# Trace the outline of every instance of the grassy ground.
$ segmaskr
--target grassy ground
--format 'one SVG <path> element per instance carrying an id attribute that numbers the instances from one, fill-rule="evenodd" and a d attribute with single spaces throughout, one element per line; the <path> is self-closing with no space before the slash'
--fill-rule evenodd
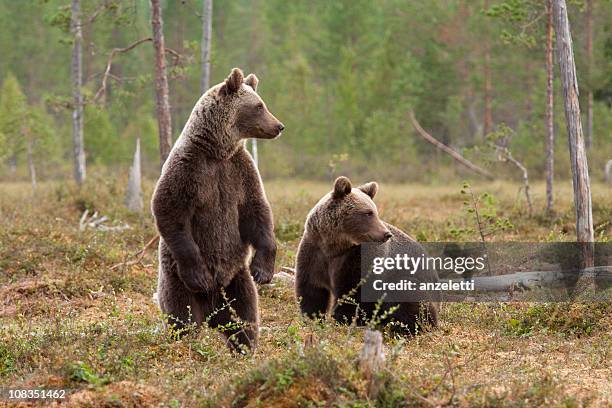
<path id="1" fill-rule="evenodd" d="M 126 260 L 156 234 L 149 215 L 128 214 L 122 207 L 123 190 L 116 183 L 93 177 L 82 191 L 56 183 L 43 185 L 33 200 L 27 184 L 0 184 L 0 387 L 74 388 L 68 406 L 229 406 L 268 407 L 317 406 L 367 407 L 426 406 L 606 406 L 612 402 L 611 337 L 611 305 L 560 304 L 443 304 L 440 328 L 411 339 L 385 337 L 387 363 L 378 381 L 379 393 L 370 392 L 355 363 L 363 341 L 363 329 L 301 319 L 289 284 L 282 281 L 260 288 L 261 328 L 260 345 L 254 353 L 245 357 L 229 355 L 219 335 L 208 328 L 175 341 L 160 329 L 160 315 L 151 298 L 156 286 L 156 251 L 150 250 L 138 264 L 110 268 Z M 460 184 L 450 183 L 444 186 L 382 185 L 377 200 L 382 217 L 422 240 L 476 240 L 472 215 L 466 211 Z M 543 216 L 544 185 L 534 185 L 534 216 L 528 217 L 518 185 L 503 183 L 473 185 L 476 196 L 486 191 L 493 194 L 496 217 L 508 217 L 514 228 L 491 233 L 488 240 L 541 241 L 572 240 L 574 232 L 570 182 L 558 182 L 555 215 Z M 292 266 L 306 213 L 330 186 L 322 182 L 275 181 L 265 184 L 274 211 L 279 249 L 276 267 Z M 593 185 L 593 203 L 597 240 L 609 240 L 612 233 L 612 189 L 603 185 Z M 112 219 L 128 223 L 132 228 L 122 232 L 78 231 L 78 220 L 84 209 L 96 210 Z M 150 196 L 152 185 L 146 184 L 145 198 Z"/>

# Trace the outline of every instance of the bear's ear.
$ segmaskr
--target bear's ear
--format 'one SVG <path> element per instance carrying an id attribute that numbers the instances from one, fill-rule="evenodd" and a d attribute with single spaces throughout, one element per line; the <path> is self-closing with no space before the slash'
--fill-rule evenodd
<path id="1" fill-rule="evenodd" d="M 336 179 L 334 185 L 334 190 L 332 195 L 334 199 L 338 199 L 342 198 L 351 193 L 352 187 L 350 180 L 346 177 L 342 176 Z"/>
<path id="2" fill-rule="evenodd" d="M 370 182 L 357 187 L 357 188 L 372 198 L 375 196 L 378 190 L 378 184 L 375 182 Z"/>
<path id="3" fill-rule="evenodd" d="M 242 71 L 238 68 L 233 68 L 230 74 L 222 87 L 222 92 L 228 95 L 235 93 L 239 90 L 244 80 L 244 76 Z"/>
<path id="4" fill-rule="evenodd" d="M 257 91 L 257 86 L 259 81 L 255 74 L 251 73 L 245 78 L 244 82 L 245 84 L 250 86 L 254 91 Z"/>

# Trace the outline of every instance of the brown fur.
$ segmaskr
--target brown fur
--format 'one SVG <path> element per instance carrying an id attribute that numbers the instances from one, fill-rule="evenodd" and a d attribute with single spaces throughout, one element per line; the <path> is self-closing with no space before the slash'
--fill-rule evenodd
<path id="1" fill-rule="evenodd" d="M 299 300 L 302 313 L 312 317 L 322 316 L 331 311 L 335 319 L 341 322 L 351 322 L 356 315 L 360 324 L 372 317 L 376 304 L 359 301 L 359 286 L 361 278 L 361 244 L 368 242 L 380 242 L 379 251 L 386 256 L 391 256 L 398 251 L 408 248 L 416 254 L 422 253 L 423 249 L 418 243 L 397 228 L 380 220 L 376 207 L 372 199 L 378 191 L 378 186 L 374 181 L 353 189 L 348 178 L 342 176 L 336 180 L 333 191 L 324 196 L 308 214 L 304 233 L 298 249 L 296 269 L 296 294 Z M 407 328 L 414 333 L 422 317 L 432 326 L 437 325 L 438 304 L 434 302 L 392 303 L 383 303 L 382 312 L 396 306 L 400 307 L 383 324 L 393 321 L 402 323 L 401 330 Z M 358 299 L 360 316 L 355 305 L 337 302 L 356 288 L 356 294 L 350 297 Z M 437 274 L 433 273 L 424 279 L 437 281 Z"/>
<path id="2" fill-rule="evenodd" d="M 272 277 L 276 250 L 271 209 L 267 200 L 259 173 L 245 147 L 243 139 L 253 137 L 272 139 L 278 136 L 284 127 L 268 110 L 253 88 L 257 83 L 257 78 L 252 74 L 248 76 L 249 82 L 244 84 L 242 71 L 235 68 L 226 80 L 207 91 L 196 104 L 184 129 L 164 165 L 153 196 L 152 209 L 160 236 L 158 296 L 161 309 L 168 316 L 171 323 L 180 328 L 192 321 L 198 326 L 207 321 L 213 327 L 229 325 L 238 317 L 243 323 L 242 329 L 226 330 L 230 346 L 238 345 L 255 346 L 258 330 L 257 293 L 252 277 L 259 283 L 269 282 Z M 249 265 L 248 259 L 251 247 L 256 253 Z"/>

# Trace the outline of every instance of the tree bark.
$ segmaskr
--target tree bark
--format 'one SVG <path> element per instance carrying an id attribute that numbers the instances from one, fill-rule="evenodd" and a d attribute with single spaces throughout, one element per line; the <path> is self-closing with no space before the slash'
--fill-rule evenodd
<path id="1" fill-rule="evenodd" d="M 483 130 L 483 137 L 484 137 L 493 131 L 492 105 L 492 84 L 490 62 L 491 64 L 490 45 L 488 39 L 485 37 L 484 42 L 484 107 Z M 484 0 L 484 7 L 485 13 L 488 9 L 488 0 Z"/>
<path id="2" fill-rule="evenodd" d="M 35 194 L 37 189 L 37 182 L 36 171 L 34 162 L 33 153 L 32 141 L 28 139 L 27 144 L 27 158 L 29 171 L 31 179 L 32 193 Z"/>
<path id="3" fill-rule="evenodd" d="M 201 93 L 205 93 L 210 87 L 210 61 L 211 49 L 212 27 L 212 14 L 213 0 L 203 0 L 202 31 L 203 29 L 201 45 L 201 78 L 200 83 L 201 89 Z"/>
<path id="4" fill-rule="evenodd" d="M 554 107 L 553 80 L 554 76 L 553 55 L 553 19 L 552 0 L 547 0 L 546 4 L 547 20 L 546 49 L 546 74 L 547 78 L 546 91 L 546 112 L 545 116 L 546 128 L 546 209 L 549 214 L 553 209 L 553 191 L 554 169 Z"/>
<path id="5" fill-rule="evenodd" d="M 156 111 L 158 124 L 160 155 L 160 162 L 162 166 L 169 154 L 172 147 L 171 115 L 169 101 L 169 92 L 165 58 L 165 45 L 164 41 L 162 13 L 160 0 L 151 0 L 151 20 L 153 35 L 153 42 L 155 53 L 155 82 L 156 104 Z"/>
<path id="6" fill-rule="evenodd" d="M 587 64 L 587 119 L 586 146 L 587 150 L 591 148 L 593 135 L 593 91 L 592 80 L 593 54 L 593 28 L 592 23 L 593 17 L 593 0 L 586 0 L 586 38 Z"/>
<path id="7" fill-rule="evenodd" d="M 604 172 L 605 178 L 606 183 L 612 183 L 612 159 L 608 160 L 605 166 Z"/>
<path id="8" fill-rule="evenodd" d="M 554 0 L 555 30 L 557 41 L 558 55 L 561 79 L 563 87 L 566 122 L 568 133 L 568 139 L 573 181 L 574 198 L 576 217 L 577 242 L 584 243 L 584 267 L 593 267 L 593 244 L 594 238 L 591 195 L 587 159 L 583 136 L 578 95 L 579 95 L 570 28 L 568 18 L 566 0 Z"/>
<path id="9" fill-rule="evenodd" d="M 490 173 L 474 164 L 466 159 L 457 152 L 448 146 L 440 142 L 424 130 L 420 125 L 414 116 L 414 112 L 410 112 L 409 115 L 412 123 L 415 129 L 419 134 L 422 137 L 427 141 L 432 144 L 439 149 L 450 155 L 452 158 L 472 171 L 485 177 L 489 179 L 493 179 L 493 177 Z"/>
<path id="10" fill-rule="evenodd" d="M 72 62 L 71 67 L 73 98 L 73 111 L 72 115 L 73 127 L 72 132 L 74 164 L 74 178 L 78 185 L 82 185 L 86 178 L 86 167 L 84 147 L 83 120 L 83 105 L 82 84 L 83 80 L 82 67 L 82 38 L 80 0 L 72 0 L 71 13 L 71 29 L 73 36 Z"/>
<path id="11" fill-rule="evenodd" d="M 382 334 L 378 331 L 369 329 L 365 331 L 364 343 L 359 358 L 359 367 L 368 385 L 368 394 L 371 398 L 376 395 L 382 384 L 377 380 L 376 375 L 379 371 L 383 369 L 385 360 L 385 356 L 382 339 Z"/>

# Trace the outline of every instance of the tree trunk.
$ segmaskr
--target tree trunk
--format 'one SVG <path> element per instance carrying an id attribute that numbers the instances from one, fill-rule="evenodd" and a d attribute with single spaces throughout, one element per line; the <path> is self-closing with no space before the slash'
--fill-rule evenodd
<path id="1" fill-rule="evenodd" d="M 161 165 L 163 165 L 169 154 L 172 147 L 171 112 L 170 113 L 168 82 L 166 70 L 164 37 L 163 32 L 163 24 L 160 0 L 151 0 L 151 20 L 153 35 L 153 42 L 155 53 L 155 78 L 156 108 L 159 136 L 160 158 Z"/>
<path id="2" fill-rule="evenodd" d="M 584 259 L 584 267 L 593 267 L 593 244 L 594 238 L 591 195 L 587 159 L 583 136 L 578 95 L 578 86 L 572 45 L 572 41 L 567 12 L 566 0 L 554 0 L 555 30 L 556 34 L 561 81 L 563 86 L 565 112 L 570 156 L 573 180 L 574 198 L 576 217 L 577 241 L 585 244 Z"/>
<path id="3" fill-rule="evenodd" d="M 606 184 L 607 183 L 609 184 L 612 183 L 612 159 L 610 160 L 608 160 L 605 166 L 604 172 Z"/>
<path id="4" fill-rule="evenodd" d="M 488 38 L 484 38 L 484 53 L 484 108 L 483 131 L 483 137 L 486 137 L 493 129 L 492 106 L 492 86 L 490 62 L 491 62 L 490 46 Z M 484 7 L 485 13 L 488 9 L 488 0 L 484 0 Z"/>
<path id="5" fill-rule="evenodd" d="M 586 144 L 586 148 L 590 149 L 592 144 L 593 130 L 593 93 L 592 78 L 593 56 L 593 28 L 592 23 L 593 17 L 593 0 L 586 0 L 586 38 L 587 64 L 587 123 Z"/>
<path id="6" fill-rule="evenodd" d="M 201 47 L 201 79 L 200 83 L 201 89 L 201 93 L 205 93 L 210 87 L 210 61 L 211 49 L 212 27 L 212 14 L 213 0 L 204 0 L 203 2 L 202 31 L 203 29 Z"/>
<path id="7" fill-rule="evenodd" d="M 141 164 L 140 141 L 140 137 L 138 137 L 136 141 L 136 148 L 133 159 L 133 163 L 130 169 L 128 180 L 128 185 L 125 203 L 128 210 L 135 212 L 141 212 L 143 209 L 143 203 L 141 183 Z"/>
<path id="8" fill-rule="evenodd" d="M 72 62 L 71 69 L 73 96 L 73 111 L 72 115 L 73 125 L 72 135 L 73 141 L 74 171 L 74 178 L 79 186 L 85 181 L 86 175 L 86 167 L 84 147 L 83 122 L 83 105 L 82 84 L 83 80 L 82 67 L 82 35 L 80 9 L 80 0 L 72 0 L 71 15 L 71 28 L 73 36 Z"/>
<path id="9" fill-rule="evenodd" d="M 32 193 L 35 194 L 37 189 L 37 182 L 36 171 L 34 163 L 33 154 L 32 141 L 28 139 L 27 144 L 27 158 L 29 171 L 31 179 Z"/>
<path id="10" fill-rule="evenodd" d="M 554 168 L 554 121 L 553 116 L 554 112 L 553 93 L 553 78 L 554 73 L 553 58 L 553 19 L 552 0 L 547 0 L 546 4 L 547 18 L 546 51 L 546 73 L 547 77 L 546 94 L 546 112 L 545 117 L 546 127 L 546 209 L 549 214 L 553 208 L 553 190 Z"/>

